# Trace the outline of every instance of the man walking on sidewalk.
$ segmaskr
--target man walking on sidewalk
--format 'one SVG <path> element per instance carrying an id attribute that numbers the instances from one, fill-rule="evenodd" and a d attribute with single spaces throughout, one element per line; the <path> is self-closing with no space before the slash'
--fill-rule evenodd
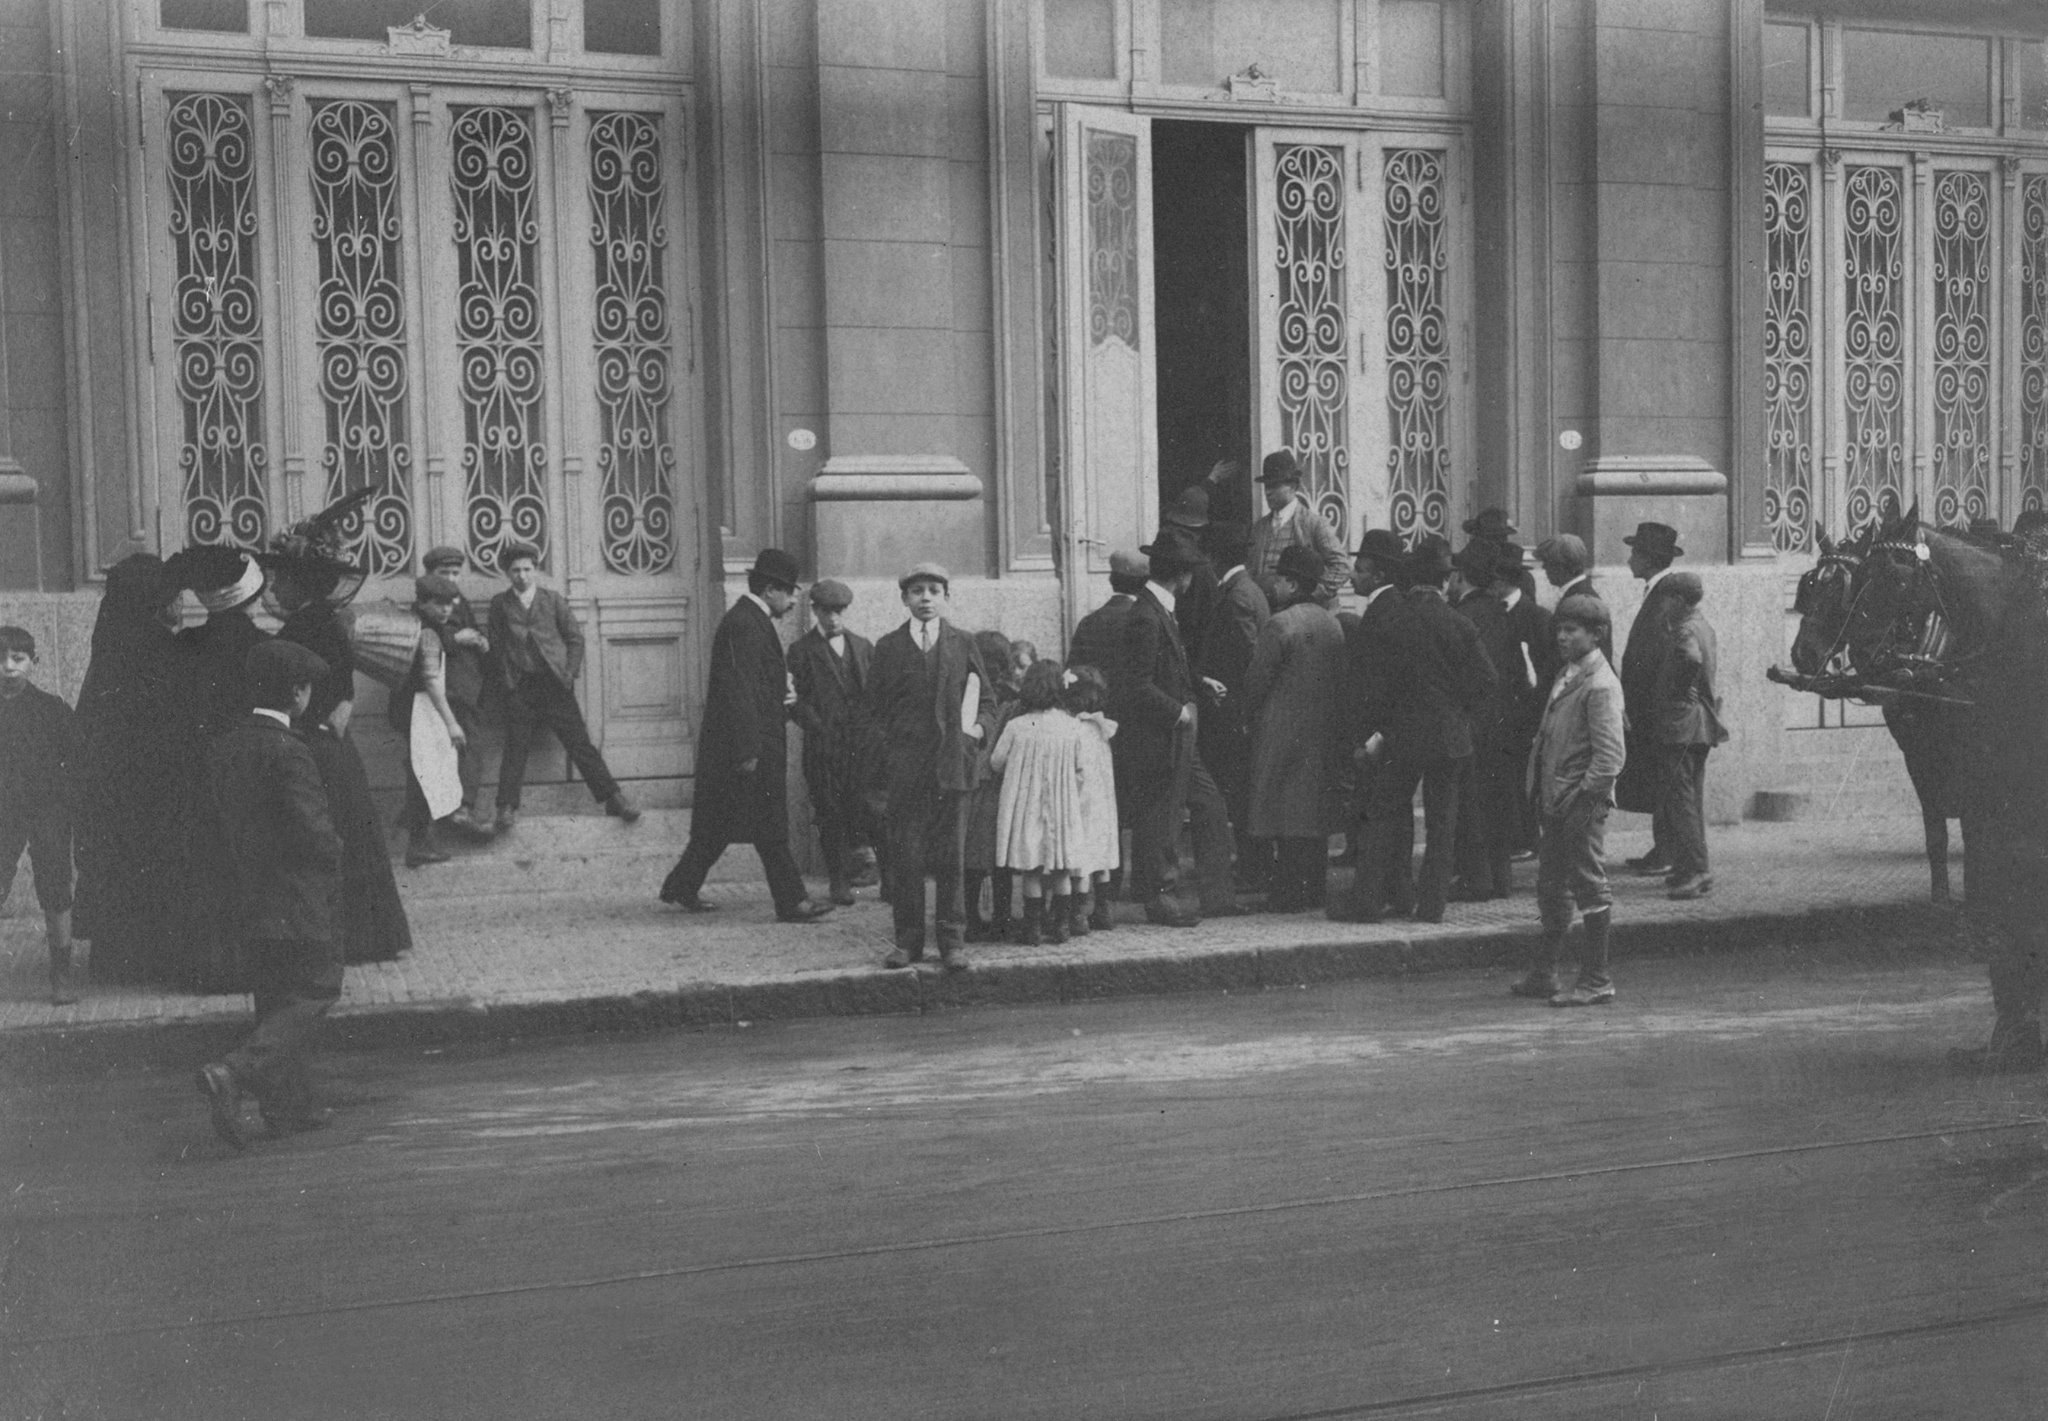
<path id="1" fill-rule="evenodd" d="M 796 696 L 775 624 L 795 602 L 799 572 L 793 557 L 778 548 L 762 549 L 748 575 L 748 589 L 723 616 L 714 635 L 705 710 L 696 753 L 697 788 L 689 844 L 660 887 L 659 899 L 697 913 L 713 908 L 699 894 L 707 873 L 732 842 L 753 843 L 761 860 L 778 919 L 786 922 L 813 923 L 830 909 L 809 900 L 789 847 L 787 804 L 786 723 Z"/>

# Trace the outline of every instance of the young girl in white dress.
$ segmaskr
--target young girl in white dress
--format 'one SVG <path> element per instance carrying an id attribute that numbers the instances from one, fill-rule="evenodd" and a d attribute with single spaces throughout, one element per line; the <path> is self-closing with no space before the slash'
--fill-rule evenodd
<path id="1" fill-rule="evenodd" d="M 1113 927 L 1106 891 L 1108 877 L 1119 866 L 1121 848 L 1113 763 L 1110 744 L 1118 725 L 1102 713 L 1108 692 L 1106 679 L 1097 668 L 1085 664 L 1066 673 L 1062 703 L 1083 730 L 1081 805 L 1085 845 L 1076 856 L 1071 894 L 1069 933 L 1076 936 Z"/>
<path id="2" fill-rule="evenodd" d="M 1040 659 L 1026 671 L 1019 693 L 1019 709 L 999 735 L 989 764 L 1003 776 L 996 823 L 995 863 L 1015 873 L 1023 896 L 1023 913 L 1014 930 L 1013 941 L 1026 947 L 1066 941 L 1070 914 L 1070 885 L 1076 872 L 1084 872 L 1090 850 L 1082 807 L 1084 737 L 1093 735 L 1059 705 L 1064 673 L 1059 663 Z"/>

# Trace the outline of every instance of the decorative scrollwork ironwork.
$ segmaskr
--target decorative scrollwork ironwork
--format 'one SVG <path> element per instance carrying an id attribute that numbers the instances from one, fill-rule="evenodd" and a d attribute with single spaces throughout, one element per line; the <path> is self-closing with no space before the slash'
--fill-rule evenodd
<path id="1" fill-rule="evenodd" d="M 591 241 L 595 265 L 595 345 L 604 558 L 614 572 L 651 576 L 669 569 L 674 559 L 673 523 L 675 451 L 669 428 L 671 401 L 671 332 L 665 278 L 666 235 L 659 118 L 644 113 L 618 112 L 594 115 L 589 134 Z"/>
<path id="2" fill-rule="evenodd" d="M 452 135 L 453 238 L 458 258 L 457 339 L 464 424 L 463 465 L 471 555 L 482 568 L 496 571 L 501 548 L 516 541 L 536 547 L 545 566 L 550 556 L 542 402 L 544 380 L 533 136 L 528 113 L 510 107 L 457 108 Z"/>
<path id="3" fill-rule="evenodd" d="M 2048 176 L 2027 176 L 2023 185 L 2021 264 L 2021 434 L 2018 455 L 2021 510 L 2048 507 Z"/>
<path id="4" fill-rule="evenodd" d="M 313 104 L 311 131 L 312 232 L 320 277 L 315 311 L 319 391 L 326 421 L 322 457 L 328 503 L 365 486 L 381 485 L 380 491 L 350 517 L 345 533 L 352 551 L 376 577 L 402 573 L 410 563 L 412 522 L 409 492 L 412 457 L 408 423 L 408 369 L 394 123 L 390 106 L 354 100 L 328 100 Z"/>
<path id="5" fill-rule="evenodd" d="M 1859 527 L 1876 517 L 1894 517 L 1902 511 L 1906 484 L 1904 418 L 1905 365 L 1903 330 L 1903 181 L 1897 168 L 1851 165 L 1845 168 L 1845 252 L 1844 397 L 1847 419 L 1845 458 L 1847 526 Z"/>
<path id="6" fill-rule="evenodd" d="M 1137 141 L 1132 135 L 1090 131 L 1085 162 L 1089 243 L 1089 314 L 1091 343 L 1098 346 L 1114 338 L 1135 351 L 1140 347 L 1138 285 L 1139 245 L 1137 191 Z"/>
<path id="7" fill-rule="evenodd" d="M 1934 522 L 1947 525 L 1985 517 L 1990 513 L 1992 489 L 1992 439 L 1990 405 L 1992 370 L 1990 184 L 1983 172 L 1952 170 L 1938 172 L 1934 185 L 1934 233 L 1933 434 L 1932 467 Z"/>
<path id="8" fill-rule="evenodd" d="M 254 546 L 265 533 L 267 449 L 263 421 L 263 324 L 257 272 L 257 214 L 251 120 L 247 99 L 233 95 L 193 93 L 173 96 L 168 115 L 169 225 L 176 279 L 172 318 L 176 390 L 183 415 L 179 459 L 187 541 L 195 543 L 229 541 Z"/>
<path id="9" fill-rule="evenodd" d="M 1773 163 L 1766 165 L 1764 189 L 1768 284 L 1764 321 L 1767 457 L 1763 516 L 1774 546 L 1783 553 L 1808 550 L 1813 529 L 1813 382 L 1811 176 L 1805 164 Z"/>
<path id="10" fill-rule="evenodd" d="M 1448 533 L 1451 486 L 1449 407 L 1451 377 L 1449 339 L 1447 229 L 1445 207 L 1445 155 L 1438 150 L 1388 150 L 1384 160 L 1385 263 L 1387 287 L 1386 341 L 1390 526 L 1405 538 L 1429 531 Z"/>
<path id="11" fill-rule="evenodd" d="M 1284 144 L 1275 148 L 1273 213 L 1278 300 L 1275 346 L 1281 445 L 1294 453 L 1304 475 L 1305 495 L 1316 511 L 1348 545 L 1350 484 L 1346 193 L 1344 149 L 1329 146 Z"/>

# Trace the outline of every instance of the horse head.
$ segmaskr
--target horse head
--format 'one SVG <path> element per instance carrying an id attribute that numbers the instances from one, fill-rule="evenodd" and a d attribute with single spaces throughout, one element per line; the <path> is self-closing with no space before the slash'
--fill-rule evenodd
<path id="1" fill-rule="evenodd" d="M 1844 647 L 1844 636 L 1854 599 L 1854 580 L 1872 538 L 1871 529 L 1836 544 L 1825 532 L 1817 532 L 1818 559 L 1815 565 L 1799 578 L 1793 608 L 1801 619 L 1791 652 L 1794 668 L 1804 676 L 1819 676 Z"/>

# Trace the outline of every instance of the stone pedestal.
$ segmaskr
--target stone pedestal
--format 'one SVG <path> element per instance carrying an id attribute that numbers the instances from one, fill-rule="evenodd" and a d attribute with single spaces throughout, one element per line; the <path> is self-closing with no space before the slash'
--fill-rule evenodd
<path id="1" fill-rule="evenodd" d="M 1585 539 L 1595 565 L 1625 564 L 1629 551 L 1623 540 L 1644 520 L 1673 526 L 1688 557 L 1696 561 L 1721 561 L 1728 543 L 1728 479 L 1704 460 L 1690 456 L 1641 456 L 1611 455 L 1589 460 L 1574 485 L 1578 500 L 1578 532 Z"/>
<path id="2" fill-rule="evenodd" d="M 987 574 L 981 482 L 960 460 L 944 455 L 853 455 L 830 458 L 810 484 L 817 572 L 820 577 L 893 579 L 919 562 L 942 563 L 957 578 Z"/>

